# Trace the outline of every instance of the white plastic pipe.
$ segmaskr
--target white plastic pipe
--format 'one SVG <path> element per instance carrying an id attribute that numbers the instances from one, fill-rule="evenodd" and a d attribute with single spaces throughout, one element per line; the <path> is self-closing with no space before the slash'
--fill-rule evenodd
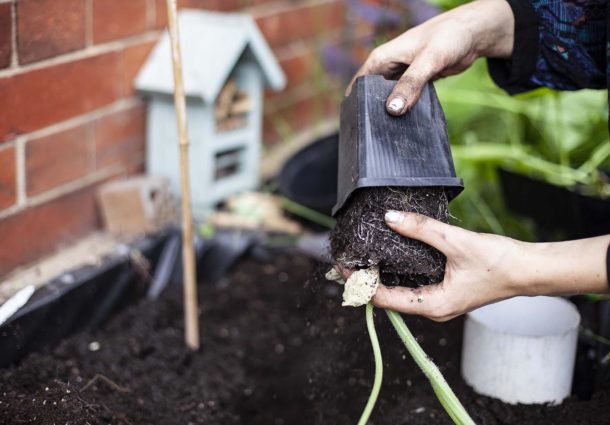
<path id="1" fill-rule="evenodd" d="M 465 323 L 462 352 L 462 374 L 466 382 L 478 393 L 497 398 L 507 403 L 559 403 L 570 394 L 575 358 L 580 316 L 573 304 L 561 298 L 547 297 L 518 297 L 489 305 L 468 313 Z"/>

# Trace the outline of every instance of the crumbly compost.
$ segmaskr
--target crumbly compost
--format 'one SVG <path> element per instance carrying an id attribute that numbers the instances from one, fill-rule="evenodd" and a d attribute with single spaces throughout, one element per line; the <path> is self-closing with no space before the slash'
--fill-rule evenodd
<path id="1" fill-rule="evenodd" d="M 339 308 L 341 302 L 340 285 L 325 281 L 315 272 L 319 266 L 302 257 L 275 254 L 265 264 L 250 258 L 242 260 L 230 274 L 216 285 L 199 285 L 201 349 L 191 353 L 184 345 L 182 294 L 179 286 L 169 287 L 159 300 L 137 303 L 116 314 L 102 329 L 77 333 L 65 339 L 57 346 L 32 354 L 13 367 L 0 370 L 0 424 L 183 425 L 355 425 L 367 401 L 373 381 L 374 362 L 362 309 Z M 405 321 L 425 351 L 435 362 L 477 425 L 610 425 L 610 382 L 607 365 L 598 364 L 590 401 L 570 397 L 560 405 L 511 405 L 477 394 L 461 379 L 460 364 L 463 316 L 445 323 L 438 323 L 415 316 L 406 316 Z M 383 386 L 370 423 L 389 425 L 444 425 L 451 424 L 427 379 L 408 354 L 384 314 L 378 311 L 375 320 L 384 360 Z M 586 356 L 591 351 L 588 347 L 578 353 Z M 581 374 L 575 385 L 584 382 Z"/>
<path id="2" fill-rule="evenodd" d="M 337 216 L 337 223 L 331 235 L 331 252 L 334 259 L 343 266 L 352 269 L 358 269 L 379 266 L 382 283 L 389 286 L 404 286 L 415 287 L 442 281 L 445 271 L 446 257 L 437 250 L 422 242 L 402 236 L 388 228 L 384 220 L 385 213 L 389 210 L 414 212 L 428 216 L 443 222 L 448 221 L 448 199 L 444 188 L 424 187 L 411 188 L 401 187 L 360 188 L 353 195 Z"/>

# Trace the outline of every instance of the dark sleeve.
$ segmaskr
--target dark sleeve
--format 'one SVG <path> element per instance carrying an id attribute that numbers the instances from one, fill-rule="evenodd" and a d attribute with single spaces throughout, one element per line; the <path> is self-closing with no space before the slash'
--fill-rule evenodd
<path id="1" fill-rule="evenodd" d="M 539 87 L 530 80 L 535 71 L 538 52 L 538 18 L 532 5 L 527 0 L 507 0 L 513 12 L 515 22 L 513 55 L 510 60 L 488 58 L 488 67 L 490 75 L 496 84 L 511 94 L 515 94 Z"/>
<path id="2" fill-rule="evenodd" d="M 594 88 L 598 89 L 607 87 L 606 69 L 606 27 L 607 9 L 606 0 L 585 0 L 578 2 L 563 0 L 507 0 L 513 12 L 515 20 L 515 33 L 513 54 L 510 60 L 488 59 L 489 72 L 494 82 L 510 94 L 515 94 L 542 86 L 560 90 L 575 90 L 583 88 Z"/>
<path id="3" fill-rule="evenodd" d="M 606 261 L 607 259 L 607 275 L 609 290 L 610 288 L 610 244 L 609 244 L 607 252 Z"/>

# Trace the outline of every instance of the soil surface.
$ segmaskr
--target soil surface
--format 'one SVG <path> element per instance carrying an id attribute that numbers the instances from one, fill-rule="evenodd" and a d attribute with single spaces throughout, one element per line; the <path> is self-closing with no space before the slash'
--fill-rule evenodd
<path id="1" fill-rule="evenodd" d="M 376 187 L 359 189 L 351 196 L 346 205 L 338 212 L 336 225 L 331 234 L 331 254 L 337 262 L 350 269 L 368 268 L 375 265 L 379 266 L 382 283 L 389 286 L 403 286 L 414 287 L 442 281 L 444 275 L 446 259 L 444 255 L 437 250 L 422 242 L 404 237 L 388 228 L 384 220 L 385 213 L 389 210 L 416 212 L 446 223 L 448 219 L 448 201 L 444 188 L 428 187 Z"/>
<path id="2" fill-rule="evenodd" d="M 373 359 L 364 319 L 364 308 L 341 308 L 340 286 L 323 280 L 321 267 L 301 257 L 279 256 L 271 265 L 245 260 L 217 286 L 200 286 L 202 349 L 196 353 L 187 352 L 183 344 L 182 312 L 179 291 L 172 291 L 155 303 L 144 301 L 120 313 L 100 331 L 73 335 L 48 352 L 32 354 L 16 367 L 0 371 L 0 424 L 102 424 L 313 425 L 354 425 L 366 403 L 373 377 Z M 489 398 L 476 395 L 459 377 L 459 363 L 462 323 L 460 319 L 441 324 L 409 316 L 407 323 L 426 351 L 436 362 L 477 424 L 571 424 L 610 424 L 610 384 L 602 385 L 589 401 L 567 400 L 560 406 L 511 406 Z M 426 379 L 406 352 L 383 312 L 377 310 L 376 320 L 385 367 L 380 399 L 369 423 L 390 425 L 451 424 Z"/>

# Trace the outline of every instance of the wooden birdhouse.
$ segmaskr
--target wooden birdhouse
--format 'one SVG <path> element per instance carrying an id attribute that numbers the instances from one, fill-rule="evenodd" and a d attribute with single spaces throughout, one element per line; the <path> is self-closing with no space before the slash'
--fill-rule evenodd
<path id="1" fill-rule="evenodd" d="M 285 77 L 277 61 L 252 18 L 243 14 L 182 10 L 178 16 L 182 49 L 184 85 L 187 98 L 187 117 L 190 148 L 190 176 L 193 212 L 200 216 L 206 214 L 216 203 L 237 192 L 256 188 L 259 182 L 259 163 L 261 150 L 263 99 L 263 90 L 265 86 L 277 91 L 285 87 Z M 152 175 L 159 175 L 169 178 L 174 195 L 179 197 L 179 157 L 173 95 L 174 90 L 169 37 L 167 33 L 161 38 L 137 76 L 135 84 L 137 89 L 149 98 L 147 122 L 147 172 Z"/>

